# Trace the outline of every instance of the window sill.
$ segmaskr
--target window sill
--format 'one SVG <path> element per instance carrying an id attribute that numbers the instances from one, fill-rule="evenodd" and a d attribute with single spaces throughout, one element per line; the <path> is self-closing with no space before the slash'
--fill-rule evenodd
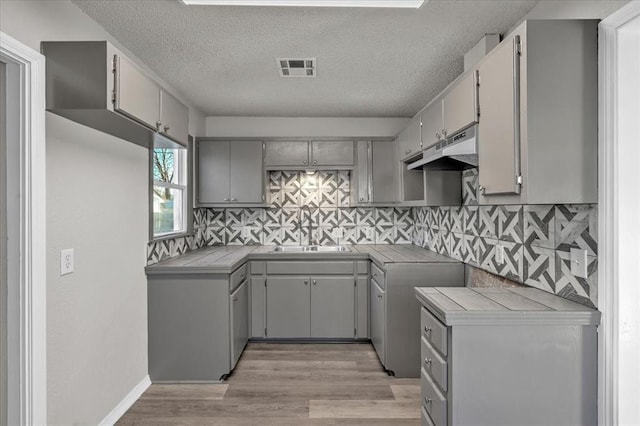
<path id="1" fill-rule="evenodd" d="M 193 232 L 181 232 L 179 233 L 165 234 L 155 237 L 150 240 L 150 242 L 156 242 L 168 240 L 177 238 L 184 237 L 194 236 L 196 234 Z"/>

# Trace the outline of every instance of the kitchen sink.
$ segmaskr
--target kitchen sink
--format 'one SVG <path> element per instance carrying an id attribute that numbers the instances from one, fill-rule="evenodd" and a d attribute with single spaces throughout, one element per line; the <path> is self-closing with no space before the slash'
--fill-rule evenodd
<path id="1" fill-rule="evenodd" d="M 292 253 L 315 252 L 349 252 L 350 250 L 348 247 L 340 245 L 322 246 L 314 245 L 309 246 L 278 246 L 274 247 L 273 252 Z"/>

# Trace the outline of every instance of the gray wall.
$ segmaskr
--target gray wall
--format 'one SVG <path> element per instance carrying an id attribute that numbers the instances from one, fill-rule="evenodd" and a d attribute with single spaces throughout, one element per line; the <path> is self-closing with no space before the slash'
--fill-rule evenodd
<path id="1" fill-rule="evenodd" d="M 313 118 L 303 117 L 206 117 L 206 136 L 217 137 L 298 137 L 311 135 L 329 137 L 395 137 L 409 122 L 410 118 L 391 118 L 387 117 L 379 118 L 357 117 L 317 117 Z"/>
<path id="2" fill-rule="evenodd" d="M 0 61 L 0 178 L 0 424 L 6 424 L 7 420 L 7 323 L 8 316 L 7 313 L 7 255 L 6 250 L 7 238 L 6 233 L 7 229 L 6 192 L 6 167 L 5 163 L 6 155 L 6 81 L 5 64 Z"/>
<path id="3" fill-rule="evenodd" d="M 47 114 L 46 130 L 47 200 L 47 369 L 48 424 L 98 424 L 147 374 L 147 322 L 146 279 L 144 273 L 145 249 L 148 238 L 148 152 L 142 148 L 88 128 L 52 114 Z M 69 1 L 4 1 L 0 1 L 0 29 L 39 52 L 42 40 L 108 40 L 127 53 L 113 38 Z M 60 249 L 75 248 L 75 274 L 59 277 Z M 190 107 L 190 133 L 204 135 L 204 116 Z"/>

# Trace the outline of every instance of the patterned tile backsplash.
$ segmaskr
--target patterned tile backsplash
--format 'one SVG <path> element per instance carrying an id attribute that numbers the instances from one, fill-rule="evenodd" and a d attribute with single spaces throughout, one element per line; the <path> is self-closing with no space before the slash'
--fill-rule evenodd
<path id="1" fill-rule="evenodd" d="M 597 306 L 597 205 L 527 205 L 477 206 L 478 169 L 463 172 L 463 206 L 451 206 L 401 208 L 387 207 L 350 207 L 349 171 L 319 171 L 313 174 L 293 171 L 275 171 L 270 173 L 268 186 L 269 208 L 222 209 L 202 208 L 194 210 L 194 235 L 149 243 L 147 261 L 151 264 L 201 247 L 213 245 L 291 245 L 308 244 L 310 227 L 312 242 L 318 244 L 415 244 L 458 259 L 470 265 L 523 284 L 541 289 L 592 307 Z M 588 254 L 588 279 L 571 275 L 570 248 L 586 249 Z M 495 260 L 498 246 L 502 247 L 505 261 L 500 264 Z"/>

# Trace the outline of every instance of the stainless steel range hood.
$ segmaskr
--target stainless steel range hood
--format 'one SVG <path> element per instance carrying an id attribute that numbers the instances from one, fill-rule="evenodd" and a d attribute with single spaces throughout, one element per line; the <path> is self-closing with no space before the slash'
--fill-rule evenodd
<path id="1" fill-rule="evenodd" d="M 463 131 L 424 150 L 422 158 L 407 165 L 408 170 L 418 169 L 435 170 L 460 170 L 477 167 L 478 163 L 477 146 L 477 124 Z"/>

